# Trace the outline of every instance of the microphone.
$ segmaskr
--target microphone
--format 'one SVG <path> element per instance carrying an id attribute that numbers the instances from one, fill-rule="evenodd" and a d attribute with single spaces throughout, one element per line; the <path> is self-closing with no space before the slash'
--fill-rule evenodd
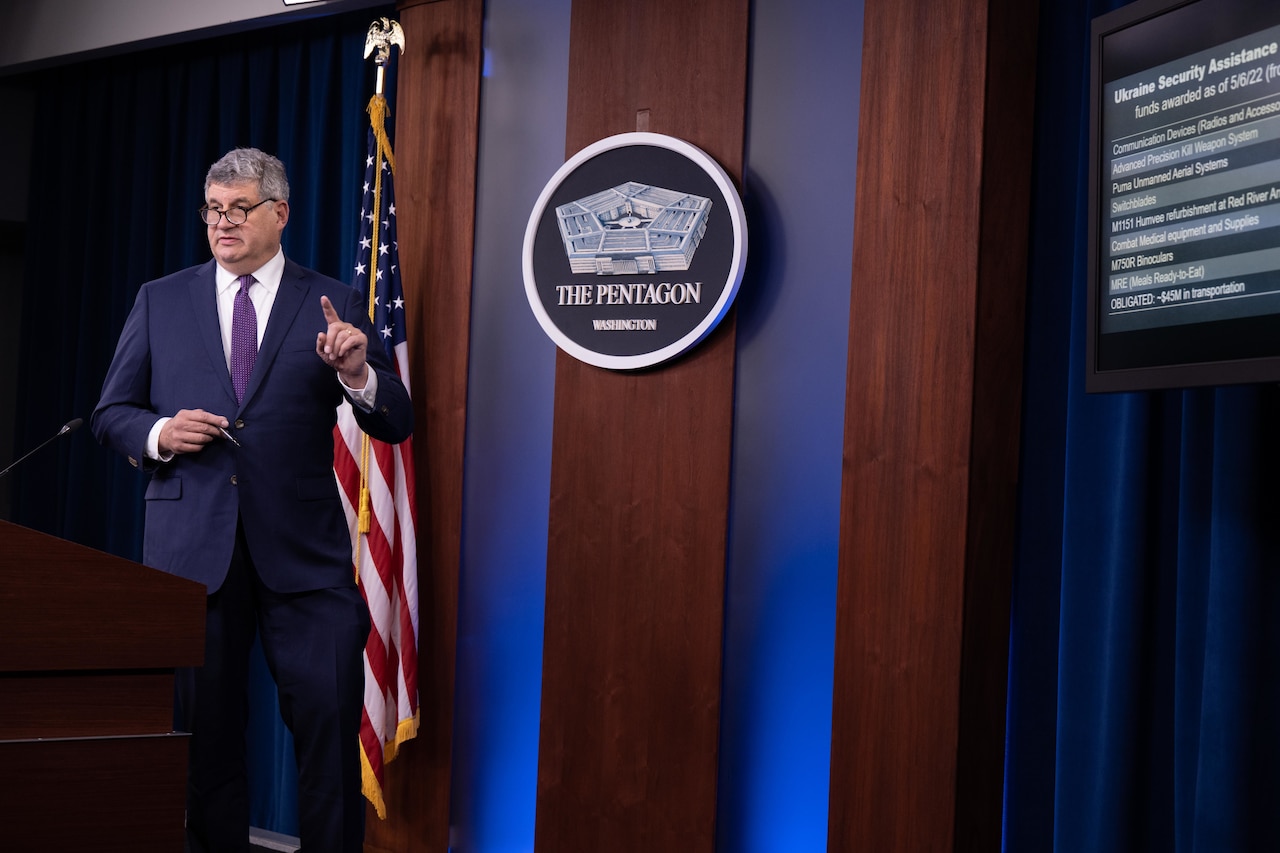
<path id="1" fill-rule="evenodd" d="M 25 460 L 51 443 L 61 436 L 74 431 L 83 425 L 83 418 L 76 418 L 63 425 L 57 433 L 50 437 L 21 457 L 14 461 L 0 472 L 0 478 L 3 477 Z"/>

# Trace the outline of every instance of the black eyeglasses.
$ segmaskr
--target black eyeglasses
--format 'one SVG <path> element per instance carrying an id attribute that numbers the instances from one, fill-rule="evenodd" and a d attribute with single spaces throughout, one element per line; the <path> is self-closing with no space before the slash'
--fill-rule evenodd
<path id="1" fill-rule="evenodd" d="M 199 208 L 198 214 L 202 222 L 208 226 L 217 226 L 224 215 L 230 225 L 240 225 L 247 221 L 250 212 L 265 203 L 278 201 L 273 198 L 269 198 L 249 207 L 235 206 L 224 210 L 211 208 L 206 206 Z"/>

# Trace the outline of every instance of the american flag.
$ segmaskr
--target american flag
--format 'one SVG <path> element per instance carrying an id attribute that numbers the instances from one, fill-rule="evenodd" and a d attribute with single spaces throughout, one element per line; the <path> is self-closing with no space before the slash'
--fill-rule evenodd
<path id="1" fill-rule="evenodd" d="M 381 818 L 385 818 L 384 763 L 394 758 L 400 745 L 416 735 L 419 721 L 417 678 L 418 617 L 415 488 L 412 438 L 394 446 L 371 439 L 360 430 L 348 405 L 340 405 L 335 433 L 335 473 L 340 487 L 352 538 L 354 570 L 371 615 L 372 628 L 365 652 L 365 699 L 360 735 L 364 793 Z M 409 388 L 404 302 L 398 260 L 393 183 L 394 158 L 384 128 L 387 105 L 380 93 L 369 104 L 370 125 L 354 286 L 366 297 L 376 338 L 368 346 L 382 345 L 396 365 L 400 379 Z"/>

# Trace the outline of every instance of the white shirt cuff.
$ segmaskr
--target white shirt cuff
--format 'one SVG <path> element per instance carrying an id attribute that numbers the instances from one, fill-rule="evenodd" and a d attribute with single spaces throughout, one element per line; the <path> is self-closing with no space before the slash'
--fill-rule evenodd
<path id="1" fill-rule="evenodd" d="M 159 448 L 159 435 L 164 426 L 172 418 L 166 417 L 162 417 L 156 421 L 148 435 L 145 450 L 147 458 L 164 462 L 168 462 L 173 458 L 173 454 L 161 455 Z"/>
<path id="2" fill-rule="evenodd" d="M 376 402 L 377 388 L 377 373 L 370 367 L 366 383 L 363 389 L 353 389 L 343 382 L 339 374 L 339 382 L 354 402 L 367 412 L 372 411 Z"/>

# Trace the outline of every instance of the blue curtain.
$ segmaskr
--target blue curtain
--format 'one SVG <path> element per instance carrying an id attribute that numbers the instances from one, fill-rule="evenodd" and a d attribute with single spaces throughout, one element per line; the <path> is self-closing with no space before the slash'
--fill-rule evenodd
<path id="1" fill-rule="evenodd" d="M 375 18 L 396 13 L 393 5 L 40 71 L 29 80 L 38 97 L 27 234 L 15 447 L 33 447 L 73 417 L 89 417 L 125 317 L 142 282 L 210 258 L 204 228 L 196 218 L 208 165 L 232 147 L 254 145 L 284 160 L 291 182 L 291 219 L 284 236 L 284 250 L 290 258 L 345 281 L 354 264 L 368 122 L 365 108 L 374 89 L 374 66 L 363 58 L 365 32 Z M 86 428 L 12 474 L 16 522 L 135 560 L 141 557 L 143 476 L 97 445 Z M 291 739 L 281 723 L 270 678 L 259 655 L 253 692 L 256 714 L 251 722 L 252 817 L 256 826 L 296 834 L 296 785 Z"/>
<path id="2" fill-rule="evenodd" d="M 1277 849 L 1280 787 L 1280 532 L 1276 522 L 1280 397 L 1273 385 L 1095 396 L 1083 393 L 1085 327 L 1088 34 L 1092 17 L 1124 4 L 1094 0 L 1044 0 L 1042 5 L 1029 301 L 1028 307 L 1020 537 L 1012 613 L 1006 768 L 1005 850 L 1217 853 Z"/>

